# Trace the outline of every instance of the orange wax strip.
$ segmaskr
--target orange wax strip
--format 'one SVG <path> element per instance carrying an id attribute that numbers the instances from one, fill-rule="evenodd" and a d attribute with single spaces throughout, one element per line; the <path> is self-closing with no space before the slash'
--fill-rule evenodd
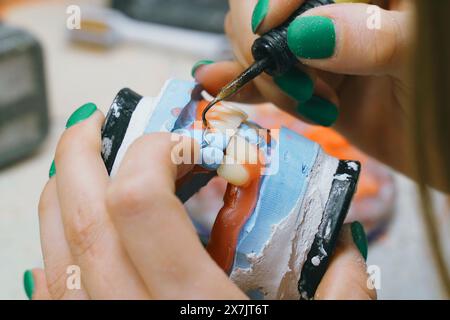
<path id="1" fill-rule="evenodd" d="M 211 234 L 210 240 L 207 247 L 207 251 L 219 266 L 228 274 L 232 267 L 239 235 L 243 227 L 253 212 L 256 205 L 259 193 L 260 176 L 259 176 L 251 182 L 249 186 L 245 187 L 239 187 L 228 184 L 224 199 L 224 205 L 220 211 L 215 221 Z"/>
<path id="2" fill-rule="evenodd" d="M 202 121 L 202 116 L 203 112 L 206 108 L 209 102 L 205 100 L 202 100 L 198 102 L 196 116 L 196 120 L 198 121 Z"/>
<path id="3" fill-rule="evenodd" d="M 325 151 L 332 156 L 342 159 L 357 159 L 362 162 L 368 158 L 354 148 L 339 134 L 333 130 L 328 128 L 315 127 L 306 131 L 305 136 L 310 139 L 320 144 Z M 381 187 L 379 183 L 370 172 L 364 171 L 360 178 L 356 195 L 355 194 L 356 199 L 360 198 L 373 196 L 377 194 Z"/>

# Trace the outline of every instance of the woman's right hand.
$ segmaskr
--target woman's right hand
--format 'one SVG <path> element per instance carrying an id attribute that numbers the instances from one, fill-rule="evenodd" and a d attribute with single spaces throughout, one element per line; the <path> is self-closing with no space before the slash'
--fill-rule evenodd
<path id="1" fill-rule="evenodd" d="M 335 125 L 336 129 L 362 150 L 402 172 L 410 173 L 406 160 L 406 121 L 409 110 L 406 106 L 411 92 L 411 86 L 408 81 L 406 57 L 410 47 L 409 24 L 410 8 L 402 1 L 390 1 L 391 6 L 404 11 L 386 10 L 365 4 L 338 4 L 320 7 L 310 10 L 290 24 L 288 35 L 288 42 L 291 49 L 299 58 L 300 64 L 284 75 L 274 78 L 264 74 L 248 85 L 234 97 L 238 101 L 250 103 L 269 101 L 292 114 L 314 123 L 326 126 Z M 230 0 L 230 10 L 225 23 L 226 31 L 232 43 L 236 60 L 209 64 L 197 64 L 193 70 L 194 78 L 213 94 L 238 75 L 254 61 L 251 52 L 251 47 L 255 39 L 260 35 L 281 24 L 302 4 L 305 0 Z M 377 25 L 377 16 L 381 24 Z"/>

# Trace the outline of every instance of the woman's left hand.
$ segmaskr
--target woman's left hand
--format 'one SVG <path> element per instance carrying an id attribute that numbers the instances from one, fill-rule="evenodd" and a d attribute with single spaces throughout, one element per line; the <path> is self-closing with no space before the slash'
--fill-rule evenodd
<path id="1" fill-rule="evenodd" d="M 128 150 L 116 176 L 110 179 L 101 156 L 101 127 L 105 117 L 92 105 L 86 105 L 75 112 L 68 122 L 68 128 L 60 139 L 55 156 L 56 172 L 44 188 L 39 205 L 40 230 L 45 270 L 34 269 L 25 273 L 25 287 L 27 294 L 35 300 L 50 299 L 247 299 L 246 295 L 235 285 L 206 252 L 187 213 L 175 194 L 175 181 L 192 169 L 192 164 L 175 165 L 171 158 L 173 147 L 182 143 L 187 145 L 181 150 L 191 150 L 198 147 L 191 139 L 163 133 L 146 135 L 138 139 Z M 341 237 L 328 269 L 317 291 L 316 298 L 325 299 L 367 299 L 376 297 L 376 292 L 366 287 L 367 277 L 364 260 L 352 239 L 350 227 L 346 226 L 341 233 Z"/>
<path id="2" fill-rule="evenodd" d="M 57 172 L 47 184 L 42 194 L 39 208 L 42 244 L 45 267 L 45 274 L 35 271 L 36 293 L 33 298 L 74 299 L 90 298 L 95 299 L 245 299 L 245 295 L 231 282 L 205 251 L 182 204 L 174 194 L 176 178 L 188 170 L 187 166 L 177 166 L 170 161 L 172 148 L 177 142 L 167 134 L 155 134 L 143 136 L 130 147 L 114 179 L 110 179 L 101 156 L 101 127 L 105 117 L 97 110 L 86 120 L 67 129 L 59 141 L 55 158 Z M 68 266 L 79 266 L 82 286 L 81 290 L 69 290 L 66 282 Z M 183 143 L 192 143 L 186 139 Z"/>

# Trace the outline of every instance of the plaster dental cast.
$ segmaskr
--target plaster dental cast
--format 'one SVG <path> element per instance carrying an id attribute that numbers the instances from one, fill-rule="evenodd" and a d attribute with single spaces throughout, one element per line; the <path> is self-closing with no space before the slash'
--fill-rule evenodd
<path id="1" fill-rule="evenodd" d="M 176 181 L 176 196 L 183 202 L 196 200 L 194 195 L 203 187 L 208 188 L 216 175 L 228 184 L 223 196 L 223 203 L 217 211 L 204 214 L 214 221 L 213 225 L 203 224 L 200 212 L 189 212 L 196 228 L 211 257 L 224 272 L 250 297 L 256 299 L 312 299 L 328 265 L 354 193 L 361 166 L 355 161 L 341 161 L 325 154 L 318 145 L 288 129 L 274 130 L 263 129 L 249 120 L 247 114 L 234 104 L 224 102 L 216 105 L 207 115 L 205 127 L 202 118 L 207 106 L 213 99 L 197 83 L 175 80 L 169 80 L 157 98 L 142 97 L 128 89 L 121 90 L 115 98 L 102 130 L 102 154 L 108 172 L 114 177 L 130 145 L 142 135 L 154 132 L 172 132 L 191 138 L 198 144 L 200 153 L 191 172 Z M 172 163 L 191 163 L 191 146 L 181 144 L 172 150 Z"/>
<path id="2" fill-rule="evenodd" d="M 265 290 L 253 290 L 253 283 L 229 275 L 212 253 L 200 241 L 196 227 L 180 201 L 190 191 L 177 184 L 195 171 L 209 174 L 190 164 L 176 165 L 169 159 L 174 146 L 185 142 L 192 150 L 192 154 L 201 154 L 202 145 L 192 142 L 195 136 L 179 135 L 179 141 L 173 141 L 171 133 L 151 132 L 138 136 L 127 148 L 113 176 L 109 176 L 116 160 L 108 161 L 102 152 L 114 150 L 119 154 L 123 141 L 116 146 L 112 140 L 111 149 L 105 148 L 104 117 L 91 103 L 80 108 L 72 115 L 57 147 L 51 177 L 44 189 L 39 206 L 42 244 L 45 268 L 25 272 L 25 288 L 31 299 L 227 299 L 266 298 L 287 298 L 255 272 L 249 279 L 264 284 Z M 389 7 L 381 10 L 382 30 L 362 29 L 367 13 L 367 4 L 338 4 L 312 9 L 293 21 L 288 30 L 288 45 L 302 64 L 283 75 L 272 78 L 263 74 L 241 90 L 233 99 L 245 102 L 271 101 L 281 108 L 310 122 L 327 126 L 332 125 L 363 150 L 394 168 L 418 180 L 422 185 L 429 184 L 448 192 L 450 188 L 449 168 L 450 156 L 444 141 L 448 141 L 448 81 L 438 81 L 441 74 L 450 72 L 449 59 L 431 59 L 432 55 L 450 53 L 450 37 L 432 38 L 434 24 L 427 21 L 445 21 L 450 4 L 418 1 L 415 20 L 409 20 L 415 6 L 402 6 L 403 1 L 389 1 Z M 262 34 L 286 20 L 304 1 L 248 1 L 232 0 L 225 26 L 239 60 L 196 65 L 193 73 L 198 84 L 213 96 L 254 61 L 250 49 L 256 34 Z M 343 226 L 327 268 L 315 290 L 314 299 L 376 299 L 376 293 L 368 287 L 366 270 L 367 244 L 362 226 L 356 222 Z M 82 269 L 82 290 L 66 291 L 64 276 L 66 266 L 76 264 Z M 246 186 L 253 175 L 239 167 L 238 173 L 224 170 L 221 175 L 236 187 Z M 442 279 L 443 288 L 448 288 L 447 268 L 443 268 L 440 242 L 433 241 L 432 251 Z M 421 57 L 414 70 L 422 77 L 411 77 L 407 61 L 417 59 L 412 53 Z M 299 279 L 287 277 L 277 288 L 287 288 Z M 304 260 L 320 266 L 320 258 Z M 245 123 L 243 115 L 238 111 L 235 118 Z M 414 140 L 406 129 L 410 120 Z M 143 100 L 136 96 L 135 107 Z M 292 235 L 287 229 L 279 235 Z M 128 122 L 123 133 L 126 141 Z M 304 155 L 303 149 L 292 154 Z M 413 47 L 413 37 L 420 46 Z M 428 90 L 414 90 L 416 85 Z M 303 86 L 310 79 L 311 87 Z M 308 184 L 320 189 L 318 183 Z M 425 219 L 432 227 L 434 221 Z M 432 69 L 440 72 L 424 72 Z"/>

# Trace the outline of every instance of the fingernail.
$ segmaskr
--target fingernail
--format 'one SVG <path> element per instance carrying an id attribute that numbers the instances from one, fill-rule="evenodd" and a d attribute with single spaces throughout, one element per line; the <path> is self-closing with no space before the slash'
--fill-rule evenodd
<path id="1" fill-rule="evenodd" d="M 300 102 L 304 102 L 308 100 L 312 97 L 314 86 L 312 79 L 306 73 L 294 68 L 286 73 L 280 76 L 274 78 L 275 83 L 286 93 L 290 96 L 296 100 Z"/>
<path id="2" fill-rule="evenodd" d="M 263 21 L 267 14 L 269 9 L 269 0 L 259 0 L 253 12 L 252 19 L 252 29 L 253 33 L 256 33 L 259 27 Z"/>
<path id="3" fill-rule="evenodd" d="M 365 260 L 367 260 L 368 250 L 368 241 L 363 225 L 359 222 L 356 221 L 351 224 L 351 228 L 352 236 L 354 242 L 364 259 Z"/>
<path id="4" fill-rule="evenodd" d="M 298 57 L 308 59 L 325 59 L 333 56 L 336 44 L 336 36 L 334 23 L 330 18 L 319 16 L 309 16 L 305 17 L 300 17 L 294 20 L 289 26 L 287 35 L 288 45 L 292 52 Z"/>
<path id="5" fill-rule="evenodd" d="M 317 96 L 312 96 L 309 100 L 305 102 L 298 105 L 297 112 L 312 121 L 319 125 L 323 126 L 328 127 L 333 125 L 337 119 L 339 113 L 337 107 L 332 103 L 328 101 Z"/>
<path id="6" fill-rule="evenodd" d="M 53 161 L 50 168 L 49 173 L 49 178 L 52 178 L 56 173 L 56 169 L 55 162 Z"/>
<path id="7" fill-rule="evenodd" d="M 76 110 L 70 117 L 67 122 L 66 127 L 67 128 L 69 128 L 76 124 L 77 124 L 90 117 L 97 109 L 96 105 L 92 103 L 87 103 Z"/>
<path id="8" fill-rule="evenodd" d="M 198 69 L 202 66 L 207 65 L 214 63 L 214 61 L 210 60 L 201 60 L 194 64 L 194 66 L 192 68 L 191 73 L 192 77 L 195 77 L 195 74 Z"/>
<path id="9" fill-rule="evenodd" d="M 29 300 L 31 300 L 34 292 L 35 287 L 34 283 L 34 279 L 33 274 L 31 270 L 26 270 L 28 271 L 25 271 L 23 280 L 24 282 L 24 289 L 27 296 Z"/>

